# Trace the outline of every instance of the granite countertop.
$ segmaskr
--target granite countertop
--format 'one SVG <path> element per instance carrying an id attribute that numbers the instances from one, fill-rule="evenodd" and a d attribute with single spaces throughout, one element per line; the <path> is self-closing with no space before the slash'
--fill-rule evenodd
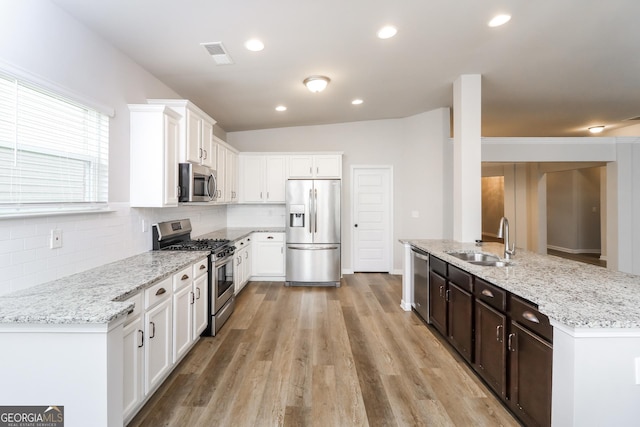
<path id="1" fill-rule="evenodd" d="M 63 278 L 9 294 L 0 296 L 0 324 L 106 324 L 124 315 L 133 308 L 133 303 L 124 301 L 142 289 L 174 273 L 208 255 L 208 252 L 192 251 L 150 251 Z"/>
<path id="2" fill-rule="evenodd" d="M 407 239 L 400 242 L 410 244 L 491 283 L 538 305 L 540 311 L 556 322 L 574 328 L 640 328 L 640 276 L 613 271 L 608 269 L 552 256 L 538 254 L 519 249 L 511 261 L 513 266 L 505 267 L 486 267 L 474 265 L 447 254 L 453 251 L 482 252 L 497 255 L 502 259 L 504 245 L 497 243 L 485 243 L 480 248 L 472 243 L 464 243 L 442 240 L 411 240 Z"/>
<path id="3" fill-rule="evenodd" d="M 235 242 L 245 237 L 254 232 L 281 233 L 285 232 L 285 227 L 254 227 L 252 228 L 226 228 L 222 229 L 209 233 L 197 237 L 197 238 L 220 239 L 228 239 Z"/>

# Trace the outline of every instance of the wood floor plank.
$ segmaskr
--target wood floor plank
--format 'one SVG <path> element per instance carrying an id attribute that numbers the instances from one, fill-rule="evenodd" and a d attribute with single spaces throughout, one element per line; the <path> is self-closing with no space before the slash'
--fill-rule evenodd
<path id="1" fill-rule="evenodd" d="M 447 343 L 439 337 L 413 313 L 403 311 L 399 305 L 402 291 L 401 277 L 378 273 L 362 274 L 344 275 L 341 287 L 285 287 L 282 282 L 250 282 L 236 299 L 236 310 L 216 337 L 202 337 L 199 341 L 129 425 L 133 427 L 148 426 L 208 427 L 213 426 L 405 426 L 518 426 L 517 422 Z"/>

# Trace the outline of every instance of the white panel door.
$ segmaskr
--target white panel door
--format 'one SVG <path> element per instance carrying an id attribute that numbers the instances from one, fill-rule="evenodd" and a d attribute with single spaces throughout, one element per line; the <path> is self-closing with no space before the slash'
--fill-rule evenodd
<path id="1" fill-rule="evenodd" d="M 391 272 L 392 268 L 391 195 L 392 169 L 388 167 L 365 167 L 353 166 L 352 171 L 352 199 L 353 271 L 358 272 Z"/>

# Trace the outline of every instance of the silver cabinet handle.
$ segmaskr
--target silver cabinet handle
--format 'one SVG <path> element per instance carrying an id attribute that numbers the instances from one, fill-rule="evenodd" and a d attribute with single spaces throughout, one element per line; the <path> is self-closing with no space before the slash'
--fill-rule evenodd
<path id="1" fill-rule="evenodd" d="M 444 286 L 440 286 L 439 289 L 439 296 L 442 297 L 443 297 L 443 292 Z"/>
<path id="2" fill-rule="evenodd" d="M 496 328 L 496 340 L 499 342 L 503 342 L 502 338 L 502 334 L 501 332 L 503 328 L 503 325 L 498 325 Z"/>
<path id="3" fill-rule="evenodd" d="M 202 150 L 204 154 L 204 157 L 202 158 L 207 159 L 207 152 L 206 150 Z"/>
<path id="4" fill-rule="evenodd" d="M 533 323 L 539 324 L 540 322 L 538 318 L 537 318 L 535 314 L 529 311 L 526 311 L 522 313 L 522 317 L 526 320 L 527 320 Z"/>
<path id="5" fill-rule="evenodd" d="M 201 292 L 199 287 L 197 287 L 196 290 L 196 299 L 200 299 L 201 297 Z"/>
<path id="6" fill-rule="evenodd" d="M 450 290 L 446 290 L 445 295 L 445 301 L 449 302 L 450 300 Z"/>
<path id="7" fill-rule="evenodd" d="M 271 240 L 275 238 L 273 236 L 269 236 L 268 235 L 267 239 Z"/>
<path id="8" fill-rule="evenodd" d="M 142 330 L 138 330 L 140 338 L 140 342 L 137 347 L 139 348 L 143 347 L 144 341 L 144 332 Z"/>
<path id="9" fill-rule="evenodd" d="M 481 293 L 482 295 L 490 298 L 494 298 L 494 294 L 489 290 L 487 289 L 483 289 Z"/>
<path id="10" fill-rule="evenodd" d="M 195 302 L 195 294 L 193 292 L 189 292 L 190 296 L 190 303 L 192 306 Z"/>
<path id="11" fill-rule="evenodd" d="M 154 322 L 150 322 L 150 324 L 152 327 L 152 335 L 148 337 L 151 339 L 155 337 L 155 324 Z"/>
<path id="12" fill-rule="evenodd" d="M 199 158 L 203 158 L 203 152 L 202 148 L 199 148 Z"/>
<path id="13" fill-rule="evenodd" d="M 245 252 L 245 259 L 248 259 L 249 255 L 248 256 L 248 252 L 249 251 Z"/>
<path id="14" fill-rule="evenodd" d="M 507 346 L 509 351 L 514 352 L 515 350 L 515 349 L 512 345 L 512 341 L 515 336 L 515 333 L 510 333 L 508 337 L 508 341 Z"/>
<path id="15" fill-rule="evenodd" d="M 309 171 L 310 175 L 312 175 L 312 167 L 308 168 L 310 169 L 310 173 Z"/>

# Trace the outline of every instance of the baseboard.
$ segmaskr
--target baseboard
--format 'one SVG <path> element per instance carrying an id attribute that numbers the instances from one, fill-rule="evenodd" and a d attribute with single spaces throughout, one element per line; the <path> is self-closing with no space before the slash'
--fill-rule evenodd
<path id="1" fill-rule="evenodd" d="M 549 249 L 567 253 L 571 254 L 590 253 L 594 253 L 596 254 L 601 253 L 601 249 L 574 249 L 561 247 L 553 245 L 547 245 L 547 249 Z"/>

